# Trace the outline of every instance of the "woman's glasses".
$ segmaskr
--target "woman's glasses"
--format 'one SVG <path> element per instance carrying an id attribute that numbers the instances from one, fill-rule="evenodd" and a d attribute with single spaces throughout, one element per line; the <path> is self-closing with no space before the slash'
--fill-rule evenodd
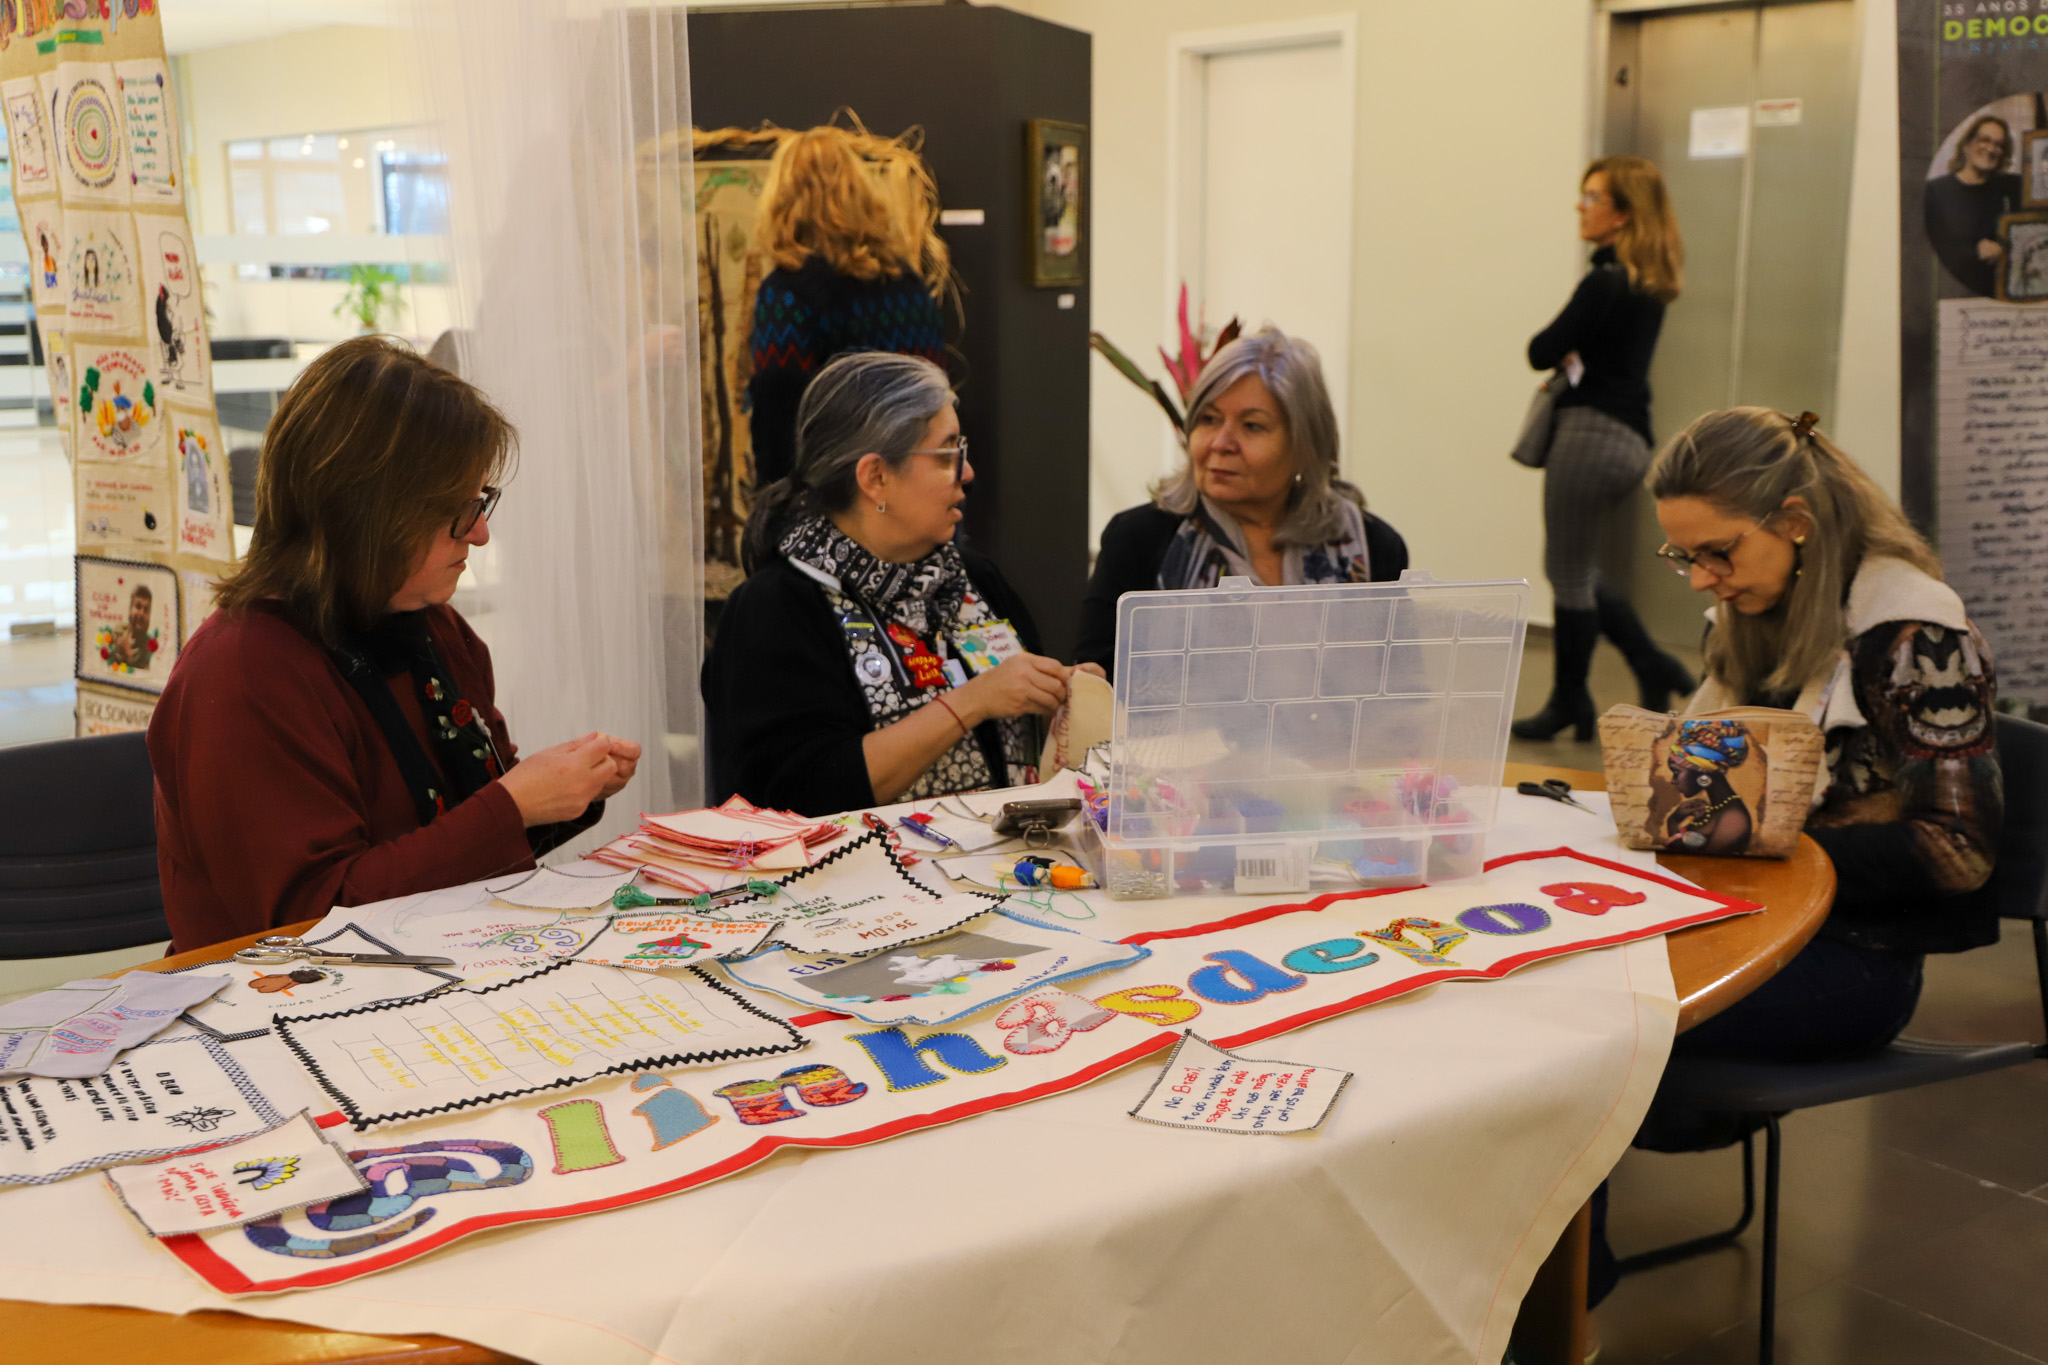
<path id="1" fill-rule="evenodd" d="M 1724 578 L 1733 572 L 1732 555 L 1743 539 L 1764 525 L 1760 523 L 1718 547 L 1703 547 L 1689 551 L 1665 543 L 1655 553 L 1675 570 L 1678 575 L 1688 577 L 1695 568 L 1702 569 L 1717 578 Z"/>
<path id="2" fill-rule="evenodd" d="M 503 488 L 485 485 L 481 496 L 464 505 L 461 511 L 452 520 L 450 533 L 452 538 L 460 540 L 470 534 L 479 520 L 487 520 L 493 513 L 502 495 Z"/>
<path id="3" fill-rule="evenodd" d="M 968 461 L 968 439 L 963 435 L 957 439 L 957 444 L 939 448 L 915 449 L 906 453 L 938 456 L 951 459 L 953 464 L 953 476 L 956 484 L 964 483 L 964 471 Z"/>

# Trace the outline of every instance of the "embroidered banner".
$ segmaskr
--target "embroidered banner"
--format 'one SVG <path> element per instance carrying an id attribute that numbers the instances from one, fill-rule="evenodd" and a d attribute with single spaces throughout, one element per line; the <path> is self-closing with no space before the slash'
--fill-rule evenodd
<path id="1" fill-rule="evenodd" d="M 1457 886 L 1341 893 L 1124 940 L 1150 948 L 1150 958 L 938 1029 L 871 1024 L 824 1012 L 794 1018 L 810 1046 L 799 1056 L 625 1074 L 480 1110 L 417 1120 L 345 1145 L 371 1186 L 365 1193 L 226 1231 L 167 1239 L 165 1244 L 212 1287 L 227 1294 L 269 1293 L 338 1283 L 397 1265 L 488 1228 L 612 1209 L 687 1190 L 757 1164 L 782 1147 L 852 1147 L 1064 1092 L 1172 1047 L 1193 1022 L 1216 1047 L 1235 1048 L 1449 979 L 1497 978 L 1533 961 L 1647 937 L 1759 908 L 1566 850 L 1497 859 L 1484 879 Z M 381 937 L 394 910 L 365 907 L 348 913 Z"/>

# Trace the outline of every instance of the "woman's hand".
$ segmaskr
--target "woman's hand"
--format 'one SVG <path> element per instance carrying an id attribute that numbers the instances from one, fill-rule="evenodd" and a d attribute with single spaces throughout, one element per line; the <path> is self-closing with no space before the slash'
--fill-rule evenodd
<path id="1" fill-rule="evenodd" d="M 634 777 L 642 751 L 641 745 L 633 741 L 613 737 L 610 741 L 610 753 L 615 769 L 615 777 L 606 783 L 600 794 L 600 799 L 608 799 L 622 789 Z"/>
<path id="2" fill-rule="evenodd" d="M 1104 681 L 1108 681 L 1105 670 L 1098 664 L 1090 662 L 1076 665 L 1073 671 L 1086 673 Z"/>
<path id="3" fill-rule="evenodd" d="M 971 728 L 985 720 L 1014 717 L 1028 714 L 1051 715 L 1067 697 L 1066 679 L 1072 670 L 1052 659 L 1024 652 L 977 676 L 948 696 L 964 723 Z"/>
<path id="4" fill-rule="evenodd" d="M 623 787 L 614 747 L 628 744 L 632 750 L 625 777 L 630 777 L 640 746 L 597 732 L 536 752 L 524 758 L 499 779 L 518 806 L 525 828 L 575 819 L 593 802 Z"/>

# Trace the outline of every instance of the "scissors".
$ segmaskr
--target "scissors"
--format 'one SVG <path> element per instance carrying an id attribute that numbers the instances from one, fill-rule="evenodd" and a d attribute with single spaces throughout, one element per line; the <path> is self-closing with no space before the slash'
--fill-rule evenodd
<path id="1" fill-rule="evenodd" d="M 341 965 L 419 967 L 447 967 L 455 965 L 454 960 L 445 957 L 331 952 L 306 944 L 301 938 L 289 936 L 266 936 L 256 940 L 255 946 L 238 950 L 233 957 L 240 962 L 271 964 L 300 961 L 315 965 Z"/>
<path id="2" fill-rule="evenodd" d="M 1540 783 L 1528 781 L 1519 782 L 1516 789 L 1521 794 L 1549 799 L 1573 806 L 1588 813 L 1599 813 L 1577 801 L 1572 795 L 1572 789 L 1568 783 L 1560 779 L 1551 779 Z"/>

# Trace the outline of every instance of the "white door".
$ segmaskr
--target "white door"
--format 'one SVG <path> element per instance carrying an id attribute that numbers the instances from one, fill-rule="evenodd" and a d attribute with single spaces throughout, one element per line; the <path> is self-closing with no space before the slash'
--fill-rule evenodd
<path id="1" fill-rule="evenodd" d="M 1236 315 L 1249 332 L 1267 323 L 1312 343 L 1319 349 L 1341 432 L 1346 421 L 1351 292 L 1353 75 L 1351 45 L 1334 32 L 1196 53 L 1199 118 L 1184 122 L 1185 135 L 1198 140 L 1196 184 L 1187 186 L 1183 208 L 1200 226 L 1180 239 L 1195 255 L 1181 262 L 1191 299 L 1213 329 Z"/>

